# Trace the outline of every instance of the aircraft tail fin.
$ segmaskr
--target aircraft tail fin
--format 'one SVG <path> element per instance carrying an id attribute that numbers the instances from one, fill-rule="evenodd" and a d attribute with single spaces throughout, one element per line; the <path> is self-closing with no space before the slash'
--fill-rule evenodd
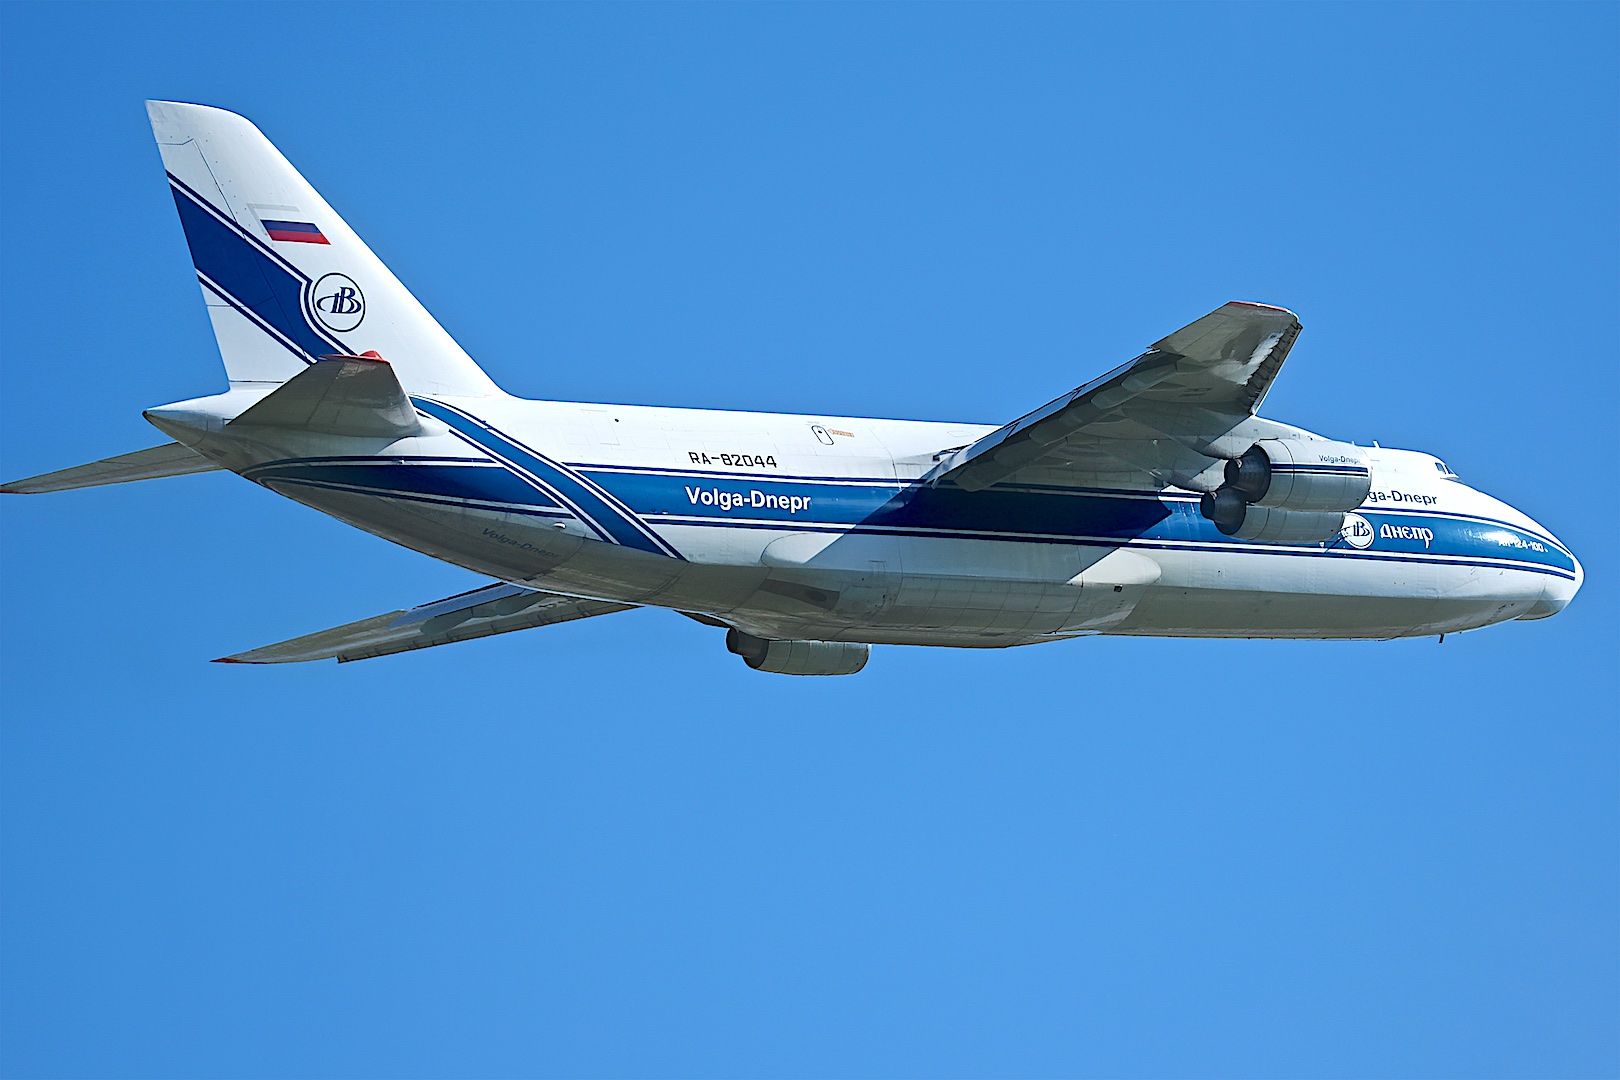
<path id="1" fill-rule="evenodd" d="M 35 494 L 95 487 L 219 470 L 221 467 L 181 443 L 174 442 L 0 485 L 0 494 Z"/>
<path id="2" fill-rule="evenodd" d="M 474 397 L 499 392 L 485 374 L 262 133 L 241 115 L 202 105 L 149 100 L 147 108 L 227 374 L 232 383 L 281 384 L 324 355 L 381 351 L 412 391 Z"/>

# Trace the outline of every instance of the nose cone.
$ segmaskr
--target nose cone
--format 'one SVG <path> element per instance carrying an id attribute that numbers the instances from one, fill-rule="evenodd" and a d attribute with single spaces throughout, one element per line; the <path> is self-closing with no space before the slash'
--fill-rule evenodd
<path id="1" fill-rule="evenodd" d="M 1525 588 L 1519 595 L 1520 602 L 1534 596 L 1534 601 L 1515 618 L 1525 620 L 1543 619 L 1559 613 L 1571 602 L 1583 583 L 1584 573 L 1582 566 L 1569 547 L 1556 537 L 1554 533 L 1519 509 L 1485 495 L 1478 512 L 1521 531 L 1540 543 L 1532 547 L 1541 556 L 1527 560 L 1539 564 L 1537 572 L 1519 575 Z M 1533 591 L 1532 579 L 1540 585 L 1539 595 Z"/>
<path id="2" fill-rule="evenodd" d="M 1578 560 L 1571 556 L 1571 561 L 1574 574 L 1573 579 L 1548 575 L 1538 602 L 1518 618 L 1525 620 L 1532 620 L 1546 618 L 1559 613 L 1572 601 L 1584 581 L 1584 572 Z"/>

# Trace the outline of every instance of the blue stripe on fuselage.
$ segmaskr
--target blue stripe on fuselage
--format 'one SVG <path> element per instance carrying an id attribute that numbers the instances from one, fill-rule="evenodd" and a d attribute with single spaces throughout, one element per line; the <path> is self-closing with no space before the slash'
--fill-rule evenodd
<path id="1" fill-rule="evenodd" d="M 376 461 L 329 463 L 299 462 L 275 462 L 244 472 L 247 478 L 260 483 L 283 481 L 310 481 L 410 494 L 556 508 L 558 504 L 542 495 L 512 472 L 495 464 L 456 464 Z"/>
<path id="2" fill-rule="evenodd" d="M 604 534 L 604 538 L 627 547 L 679 559 L 683 557 L 671 545 L 641 521 L 620 501 L 589 480 L 531 449 L 462 410 L 425 398 L 412 398 L 417 408 L 444 423 L 464 437 L 516 471 L 533 477 L 557 495 L 562 503 Z"/>
<path id="3" fill-rule="evenodd" d="M 563 505 L 580 515 L 573 499 L 590 500 L 589 512 L 603 522 L 605 537 L 646 550 L 643 516 L 661 524 L 832 532 L 855 531 L 907 536 L 1041 543 L 1125 544 L 1171 549 L 1428 561 L 1469 560 L 1468 565 L 1524 568 L 1573 578 L 1574 560 L 1558 546 L 1527 530 L 1497 520 L 1408 511 L 1359 510 L 1375 531 L 1370 549 L 1356 549 L 1341 541 L 1328 545 L 1277 545 L 1240 541 L 1224 536 L 1198 512 L 1197 504 L 1179 493 L 1167 493 L 1163 499 L 1143 498 L 1153 493 L 1055 492 L 992 489 L 978 492 L 911 482 L 824 478 L 812 482 L 658 469 L 637 473 L 627 466 L 561 468 L 456 410 L 421 399 L 423 411 L 455 425 L 469 440 L 512 457 L 523 471 L 538 471 L 563 497 L 555 502 L 510 466 L 392 459 L 276 462 L 248 472 L 251 479 L 342 483 L 381 494 L 391 490 L 405 497 L 497 502 L 540 509 Z M 729 497 L 703 502 L 704 492 L 726 492 Z M 637 529 L 624 520 L 629 511 L 637 515 Z M 612 502 L 594 493 L 605 488 Z"/>
<path id="4" fill-rule="evenodd" d="M 1201 544 L 1226 549 L 1274 550 L 1278 547 L 1226 538 L 1188 499 L 1157 500 L 1101 494 L 1078 494 L 1055 498 L 1048 494 L 992 488 L 974 493 L 953 486 L 895 482 L 892 486 L 813 484 L 750 477 L 584 470 L 587 476 L 608 489 L 639 515 L 655 519 L 665 516 L 722 524 L 740 519 L 804 526 L 815 524 L 895 530 L 926 530 L 989 539 L 1081 538 L 1107 542 L 1152 541 Z M 1565 552 L 1527 531 L 1502 522 L 1361 509 L 1375 531 L 1371 552 L 1448 555 L 1535 563 L 1573 574 L 1574 562 Z M 1358 550 L 1338 541 L 1334 549 Z"/>

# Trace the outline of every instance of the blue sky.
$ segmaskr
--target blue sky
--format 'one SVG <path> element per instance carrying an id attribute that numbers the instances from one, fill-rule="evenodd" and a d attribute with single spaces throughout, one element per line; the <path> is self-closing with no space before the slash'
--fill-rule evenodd
<path id="1" fill-rule="evenodd" d="M 1307 326 L 1267 412 L 1341 438 L 1423 448 L 1552 527 L 1585 561 L 1586 589 L 1562 617 L 1435 641 L 1359 644 L 1093 640 L 999 653 L 884 649 L 856 680 L 789 680 L 750 673 L 704 627 L 651 611 L 370 663 L 242 670 L 208 658 L 468 588 L 477 581 L 221 475 L 5 502 L 0 533 L 0 1069 L 6 1076 L 1613 1076 L 1620 1072 L 1620 747 L 1614 502 L 1600 484 L 1616 448 L 1620 289 L 1620 8 L 1613 4 L 1358 6 L 33 6 L 0 7 L 1 469 L 9 479 L 159 442 L 140 409 L 217 390 L 223 379 L 140 103 L 149 96 L 215 103 L 252 116 L 506 389 L 534 397 L 1002 422 L 1136 354 L 1142 345 L 1233 297 L 1289 305 Z"/>

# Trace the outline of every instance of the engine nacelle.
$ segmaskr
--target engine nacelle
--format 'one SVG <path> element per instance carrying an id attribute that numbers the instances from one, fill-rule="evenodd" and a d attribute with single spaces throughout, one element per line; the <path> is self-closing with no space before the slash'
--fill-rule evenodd
<path id="1" fill-rule="evenodd" d="M 1238 539 L 1275 543 L 1312 543 L 1330 539 L 1339 535 L 1345 527 L 1346 513 L 1299 511 L 1249 504 L 1232 486 L 1224 486 L 1214 493 L 1207 493 L 1200 499 L 1200 511 L 1225 535 Z"/>
<path id="2" fill-rule="evenodd" d="M 869 646 L 865 644 L 804 640 L 777 640 L 760 638 L 732 628 L 727 631 L 726 644 L 729 651 L 742 657 L 751 668 L 765 672 L 795 675 L 844 675 L 859 672 L 869 659 Z"/>
<path id="3" fill-rule="evenodd" d="M 1370 492 L 1371 476 L 1366 454 L 1357 446 L 1324 440 L 1270 439 L 1257 442 L 1239 458 L 1227 462 L 1225 469 L 1226 486 L 1255 507 L 1314 512 L 1351 511 L 1362 505 Z"/>

